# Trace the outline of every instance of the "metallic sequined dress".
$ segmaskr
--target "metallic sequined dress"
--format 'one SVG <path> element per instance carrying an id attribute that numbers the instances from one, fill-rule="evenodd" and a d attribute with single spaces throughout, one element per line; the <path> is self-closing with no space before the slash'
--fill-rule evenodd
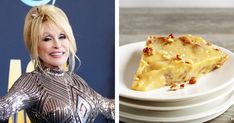
<path id="1" fill-rule="evenodd" d="M 47 70 L 47 73 L 40 70 L 36 70 L 32 72 L 22 75 L 14 84 L 6 96 L 0 98 L 0 119 L 3 120 L 7 119 L 13 114 L 21 110 L 21 109 L 25 109 L 32 123 L 92 123 L 98 114 L 99 113 L 103 114 L 107 118 L 114 119 L 114 106 L 115 108 L 114 100 L 108 99 L 103 97 L 88 86 L 84 80 L 79 76 L 73 73 L 70 73 L 57 70 Z"/>

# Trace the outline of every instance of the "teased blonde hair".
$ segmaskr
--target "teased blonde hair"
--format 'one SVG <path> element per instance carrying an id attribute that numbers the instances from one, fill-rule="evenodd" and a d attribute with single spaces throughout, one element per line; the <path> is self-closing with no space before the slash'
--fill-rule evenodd
<path id="1" fill-rule="evenodd" d="M 77 50 L 76 43 L 71 26 L 67 17 L 65 13 L 59 8 L 53 5 L 40 5 L 42 6 L 37 6 L 30 9 L 25 18 L 24 29 L 24 39 L 26 47 L 28 50 L 30 54 L 32 61 L 34 61 L 35 68 L 40 67 L 41 65 L 38 55 L 38 42 L 40 41 L 40 37 L 42 32 L 42 24 L 45 22 L 56 24 L 59 28 L 63 29 L 64 32 L 68 39 L 70 44 L 69 54 L 69 70 L 73 72 L 75 65 L 75 56 L 79 61 L 79 59 L 75 54 Z"/>

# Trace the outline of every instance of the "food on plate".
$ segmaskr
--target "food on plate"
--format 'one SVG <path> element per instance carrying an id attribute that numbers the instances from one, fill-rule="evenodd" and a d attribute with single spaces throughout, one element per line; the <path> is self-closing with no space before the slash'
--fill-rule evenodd
<path id="1" fill-rule="evenodd" d="M 153 36 L 149 36 L 146 42 L 146 46 L 143 50 L 139 66 L 134 77 L 132 86 L 130 87 L 134 90 L 141 91 L 147 91 L 159 88 L 165 86 L 170 86 L 170 89 L 174 91 L 185 87 L 186 82 L 190 84 L 195 84 L 198 77 L 209 72 L 221 67 L 228 58 L 228 55 L 224 53 L 218 48 L 209 42 L 199 36 L 187 35 L 176 37 L 172 34 L 165 37 Z"/>

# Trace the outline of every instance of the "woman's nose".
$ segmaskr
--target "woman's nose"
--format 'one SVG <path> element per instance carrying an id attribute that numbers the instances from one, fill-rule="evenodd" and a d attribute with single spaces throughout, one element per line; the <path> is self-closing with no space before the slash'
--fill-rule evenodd
<path id="1" fill-rule="evenodd" d="M 54 42 L 54 48 L 58 49 L 59 48 L 61 47 L 61 42 L 57 39 L 55 39 Z"/>

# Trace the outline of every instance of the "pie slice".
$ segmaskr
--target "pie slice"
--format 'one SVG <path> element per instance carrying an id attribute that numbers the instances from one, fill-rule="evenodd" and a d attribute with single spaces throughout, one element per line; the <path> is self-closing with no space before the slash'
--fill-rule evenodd
<path id="1" fill-rule="evenodd" d="M 224 54 L 221 50 L 217 48 L 202 38 L 201 37 L 189 35 L 181 36 L 177 38 L 171 34 L 167 37 L 150 36 L 146 42 L 146 46 L 143 50 L 143 52 L 138 69 L 134 77 L 133 83 L 131 87 L 133 90 L 142 91 L 147 91 L 165 86 L 183 82 L 189 82 L 194 83 L 196 78 L 200 77 L 200 76 L 216 69 L 222 66 L 224 62 L 228 59 L 228 55 Z"/>

